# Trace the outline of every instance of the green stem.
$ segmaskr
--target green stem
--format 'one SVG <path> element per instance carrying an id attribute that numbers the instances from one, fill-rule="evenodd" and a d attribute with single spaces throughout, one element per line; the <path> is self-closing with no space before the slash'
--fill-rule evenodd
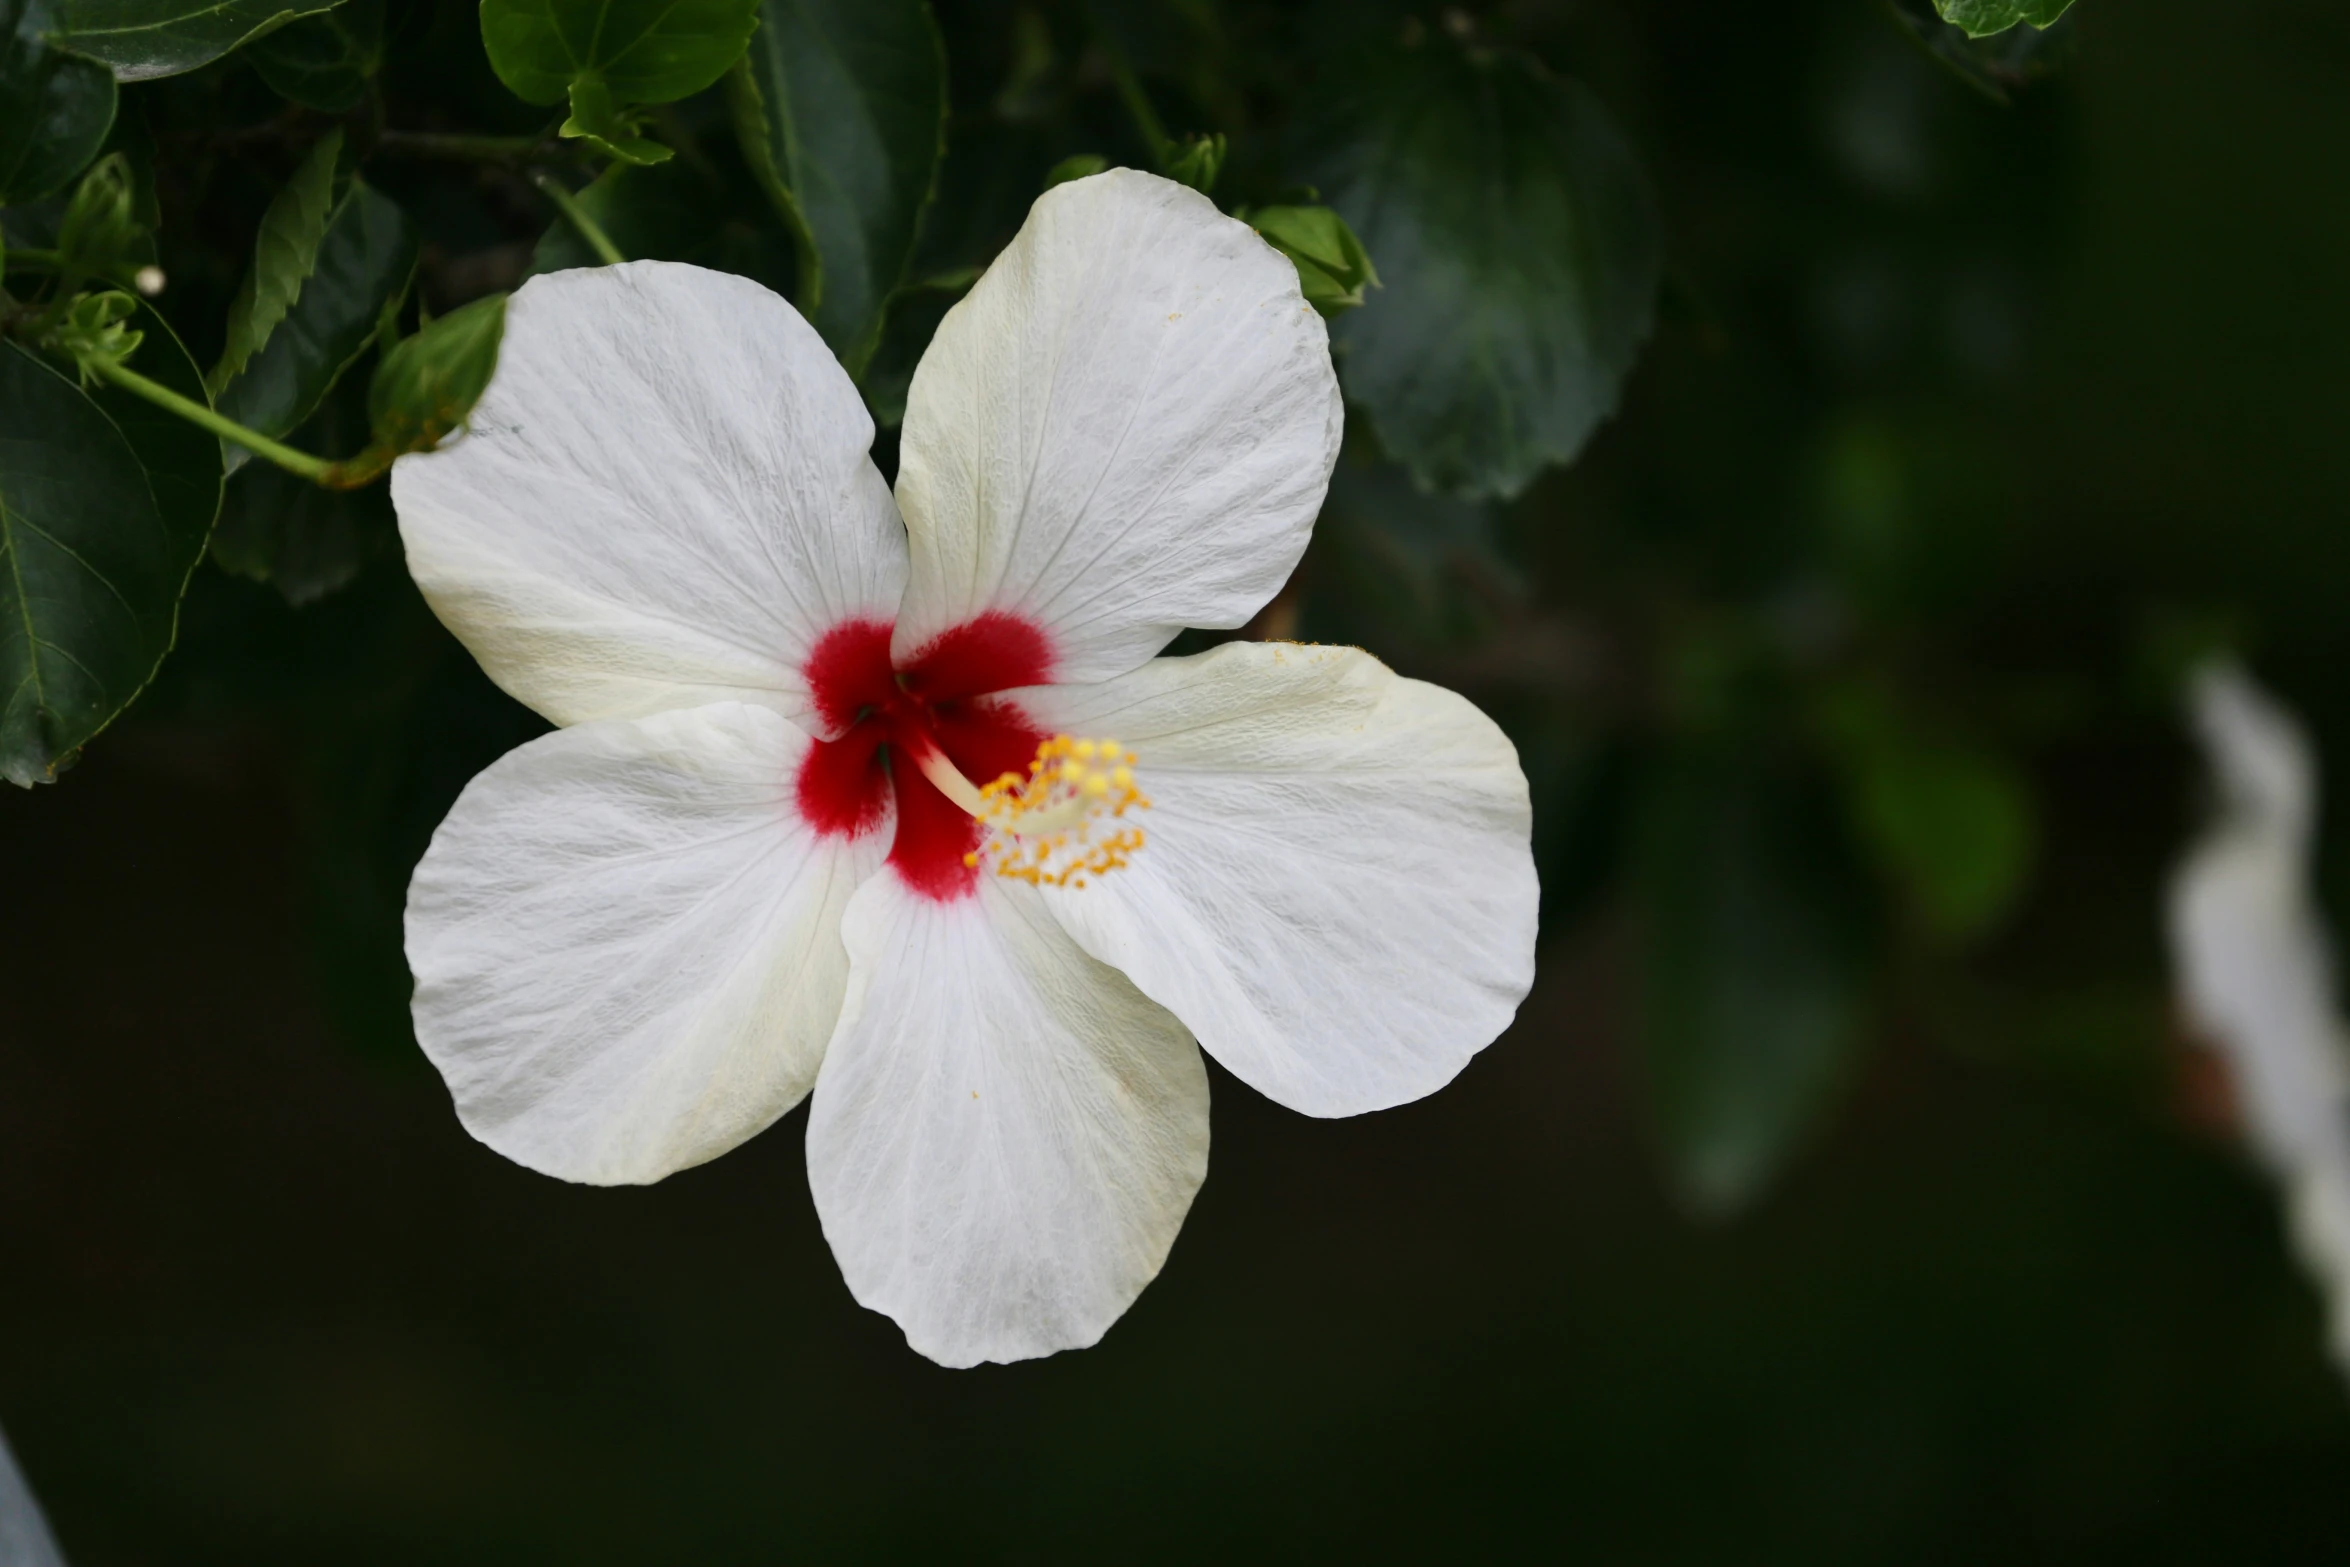
<path id="1" fill-rule="evenodd" d="M 548 142 L 546 133 L 524 136 L 406 131 L 396 130 L 384 130 L 373 145 L 379 151 L 461 161 L 493 163 L 519 161 L 536 153 Z"/>
<path id="2" fill-rule="evenodd" d="M 21 266 L 28 269 L 53 272 L 62 269 L 62 259 L 58 250 L 29 247 L 11 247 L 5 251 L 4 259 L 6 267 L 13 268 Z"/>
<path id="3" fill-rule="evenodd" d="M 619 265 L 627 260 L 604 231 L 557 178 L 542 171 L 533 175 L 534 182 L 604 264 Z"/>
<path id="4" fill-rule="evenodd" d="M 224 417 L 208 407 L 147 378 L 108 357 L 95 355 L 81 362 L 87 370 L 160 407 L 295 474 L 316 483 L 327 483 L 334 464 L 278 443 Z"/>
<path id="5" fill-rule="evenodd" d="M 1160 164 L 1165 165 L 1172 140 L 1136 75 L 1121 51 L 1114 46 L 1105 45 L 1105 51 L 1116 88 L 1130 115 L 1149 146 L 1152 155 Z"/>

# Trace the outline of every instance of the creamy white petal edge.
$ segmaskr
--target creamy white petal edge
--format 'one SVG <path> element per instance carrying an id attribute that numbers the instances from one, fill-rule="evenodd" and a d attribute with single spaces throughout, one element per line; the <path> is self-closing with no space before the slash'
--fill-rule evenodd
<path id="1" fill-rule="evenodd" d="M 806 1095 L 838 1013 L 849 967 L 837 927 L 852 894 L 887 854 L 888 823 L 853 840 L 818 837 L 793 810 L 792 788 L 808 736 L 769 708 L 727 703 L 559 730 L 515 750 L 473 779 L 438 830 L 411 883 L 405 923 L 417 1038 L 448 1084 L 466 1129 L 505 1156 L 554 1177 L 599 1184 L 648 1182 L 723 1153 L 769 1125 Z"/>
<path id="2" fill-rule="evenodd" d="M 1302 299 L 1293 265 L 1198 193 L 1153 175 L 1118 169 L 1059 186 L 1038 199 L 1020 233 L 940 326 L 910 385 L 897 494 L 912 543 L 912 580 L 897 626 L 897 650 L 906 655 L 946 628 L 990 609 L 1030 618 L 1053 639 L 1055 681 L 1093 681 L 1131 670 L 1184 627 L 1237 627 L 1277 592 L 1302 553 L 1337 455 L 1344 416 L 1323 322 Z"/>
<path id="3" fill-rule="evenodd" d="M 787 302 L 750 280 L 685 265 L 641 262 L 535 277 L 512 297 L 498 370 L 463 435 L 439 452 L 401 458 L 391 480 L 410 569 L 433 608 L 502 687 L 558 724 L 633 715 L 733 698 L 800 715 L 809 706 L 801 668 L 813 639 L 845 617 L 892 618 L 907 575 L 904 534 L 886 486 L 868 456 L 874 429 L 859 394 L 823 342 Z"/>
<path id="4" fill-rule="evenodd" d="M 1203 1060 L 1184 1027 L 1115 972 L 1085 956 L 1053 922 L 1032 889 L 984 879 L 977 896 L 939 904 L 882 875 L 858 891 L 843 921 L 853 978 L 812 1101 L 806 1147 L 811 1186 L 824 1230 L 854 1297 L 897 1321 L 915 1350 L 949 1367 L 1026 1359 L 1095 1343 L 1158 1273 L 1207 1168 L 1209 1092 Z"/>
<path id="5" fill-rule="evenodd" d="M 1115 739 L 1140 757 L 1141 782 L 1155 805 L 1135 818 L 1148 840 L 1131 865 L 1077 888 L 1047 891 L 1051 910 L 1083 946 L 1181 1018 L 1218 1061 L 1268 1097 L 1312 1116 L 1348 1115 L 1408 1102 L 1439 1089 L 1508 1025 L 1532 982 L 1538 904 L 1528 788 L 1512 745 L 1492 721 L 1456 693 L 1400 677 L 1357 649 L 1237 642 L 1188 659 L 1156 659 L 1129 675 L 1089 688 L 1037 688 L 1014 696 L 1049 729 Z"/>
<path id="6" fill-rule="evenodd" d="M 2332 1346 L 2337 1360 L 2350 1371 L 2350 1040 L 2340 1016 L 2325 931 L 2308 884 L 2316 798 L 2314 757 L 2295 720 L 2231 664 L 2200 670 L 2191 688 L 2192 713 L 2218 784 L 2216 819 L 2182 862 L 2171 887 L 2170 930 L 2177 981 L 2188 1020 L 2229 1060 L 2251 1143 L 2285 1188 L 2295 1244 L 2329 1297 Z"/>

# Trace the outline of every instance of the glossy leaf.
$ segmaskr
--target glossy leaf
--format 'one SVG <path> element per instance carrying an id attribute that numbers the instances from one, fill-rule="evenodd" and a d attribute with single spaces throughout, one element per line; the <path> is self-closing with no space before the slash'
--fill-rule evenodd
<path id="1" fill-rule="evenodd" d="M 2069 9 L 2073 0 L 1935 0 L 1936 9 L 1943 19 L 1961 28 L 1971 37 L 1981 38 L 2000 33 L 2020 24 L 2043 28 L 2049 27 Z"/>
<path id="2" fill-rule="evenodd" d="M 417 233 L 397 204 L 361 180 L 353 179 L 332 211 L 309 272 L 286 315 L 242 371 L 220 392 L 216 406 L 227 416 L 268 436 L 281 437 L 308 418 L 335 384 L 371 346 L 384 313 L 405 297 L 418 257 Z"/>
<path id="3" fill-rule="evenodd" d="M 343 0 L 331 10 L 297 19 L 249 45 L 245 56 L 274 91 L 296 103 L 331 114 L 347 113 L 363 100 L 368 80 L 380 65 L 383 43 L 383 0 Z"/>
<path id="4" fill-rule="evenodd" d="M 0 0 L 0 106 L 0 208 L 35 200 L 62 188 L 94 158 L 104 143 L 115 114 L 117 89 L 112 73 L 102 65 L 69 52 L 45 39 L 52 19 L 44 0 Z"/>
<path id="5" fill-rule="evenodd" d="M 742 53 L 758 17 L 759 0 L 483 0 L 480 10 L 481 35 L 493 68 L 510 89 L 529 104 L 552 104 L 563 100 L 579 82 L 588 82 L 611 103 L 662 103 L 678 100 L 713 84 Z"/>
<path id="6" fill-rule="evenodd" d="M 370 384 L 369 417 L 375 445 L 394 453 L 428 450 L 465 421 L 495 370 L 505 319 L 506 296 L 499 294 L 477 300 L 435 320 L 394 346 L 379 366 Z"/>
<path id="7" fill-rule="evenodd" d="M 86 392 L 65 372 L 11 342 L 0 346 L 0 594 L 0 773 L 21 786 L 50 780 L 141 691 L 173 644 L 179 601 L 219 508 L 222 465 L 216 438 L 112 386 Z M 195 367 L 161 320 L 141 306 L 136 369 L 199 403 L 205 395 Z"/>
<path id="8" fill-rule="evenodd" d="M 1675 757 L 1650 780 L 1632 869 L 1640 946 L 1640 1061 L 1668 1172 L 1683 1200 L 1700 1213 L 1726 1214 L 1749 1203 L 1803 1141 L 1849 1077 L 1862 1039 L 1866 961 L 1862 906 L 1830 802 L 1799 779 L 1780 776 L 1735 754 L 1708 750 Z"/>
<path id="9" fill-rule="evenodd" d="M 905 282 L 942 158 L 946 111 L 946 66 L 937 28 L 922 0 L 768 0 L 737 85 L 736 117 L 752 167 L 762 175 L 788 222 L 804 222 L 820 271 L 820 284 L 802 278 L 797 302 L 852 374 L 861 374 L 878 344 L 891 295 Z"/>
<path id="10" fill-rule="evenodd" d="M 119 80 L 129 82 L 168 76 L 196 69 L 300 17 L 329 9 L 334 0 L 299 0 L 58 0 L 55 37 L 66 47 L 109 65 Z"/>
<path id="11" fill-rule="evenodd" d="M 1306 171 L 1376 260 L 1387 291 L 1373 307 L 1345 315 L 1332 329 L 1346 392 L 1369 416 L 1382 444 L 1424 483 L 1474 495 L 1515 495 L 1547 465 L 1571 460 L 1618 403 L 1622 382 L 1652 324 L 1659 272 L 1658 224 L 1646 179 L 1608 115 L 1587 91 L 1510 52 L 1465 50 L 1433 35 L 1416 46 L 1364 56 L 1334 76 L 1334 95 L 1308 137 Z"/>
<path id="12" fill-rule="evenodd" d="M 262 349 L 295 302 L 317 262 L 318 251 L 332 216 L 335 169 L 342 142 L 340 130 L 330 130 L 311 150 L 265 212 L 258 229 L 253 260 L 230 307 L 224 350 L 206 380 L 216 395 L 245 368 L 252 356 Z"/>

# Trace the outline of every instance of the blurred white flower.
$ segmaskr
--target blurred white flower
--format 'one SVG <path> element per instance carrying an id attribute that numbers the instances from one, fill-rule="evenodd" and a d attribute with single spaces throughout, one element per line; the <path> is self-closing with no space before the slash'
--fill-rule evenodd
<path id="1" fill-rule="evenodd" d="M 1531 981 L 1536 907 L 1527 786 L 1508 740 L 1463 698 L 1393 674 L 1359 650 L 1237 643 L 1188 659 L 1152 658 L 1183 626 L 1240 626 L 1282 586 L 1303 551 L 1337 454 L 1343 414 L 1324 332 L 1289 262 L 1194 191 L 1122 170 L 1058 186 L 939 329 L 910 386 L 895 498 L 867 455 L 874 429 L 858 392 L 813 330 L 783 300 L 741 277 L 649 262 L 539 277 L 514 295 L 498 374 L 457 444 L 394 469 L 409 567 L 434 608 L 503 687 L 564 728 L 505 757 L 467 787 L 414 875 L 406 923 L 417 1033 L 473 1135 L 522 1164 L 579 1182 L 649 1182 L 737 1146 L 809 1095 L 808 1174 L 827 1237 L 857 1299 L 896 1318 L 917 1350 L 950 1365 L 1023 1358 L 1094 1342 L 1159 1270 L 1207 1166 L 1208 1081 L 1195 1043 L 1266 1095 L 1311 1115 L 1353 1115 L 1431 1093 L 1506 1026 Z"/>
<path id="2" fill-rule="evenodd" d="M 2191 1026 L 2221 1052 L 2229 1065 L 2249 1142 L 2284 1188 L 2293 1242 L 2328 1299 L 2332 1351 L 2350 1370 L 2350 1042 L 2338 1010 L 2327 936 L 2308 883 L 2316 803 L 2315 761 L 2310 744 L 2290 715 L 2233 664 L 2217 663 L 2199 670 L 2190 687 L 2191 716 L 2210 760 L 2216 787 L 2213 821 L 2176 872 L 2170 899 L 2171 940 L 2181 1003 Z"/>
<path id="3" fill-rule="evenodd" d="M 18 1469 L 4 1437 L 0 1435 L 0 1567 L 63 1567 L 63 1559 L 36 1501 Z"/>

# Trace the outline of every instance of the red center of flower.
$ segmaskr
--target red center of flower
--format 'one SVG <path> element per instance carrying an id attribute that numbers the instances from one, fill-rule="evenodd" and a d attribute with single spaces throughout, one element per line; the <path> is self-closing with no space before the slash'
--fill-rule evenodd
<path id="1" fill-rule="evenodd" d="M 877 620 L 851 620 L 832 627 L 816 643 L 804 669 L 821 725 L 838 736 L 811 746 L 796 781 L 801 814 L 822 833 L 849 837 L 877 828 L 894 789 L 897 825 L 889 863 L 911 889 L 942 902 L 973 889 L 978 873 L 963 862 L 981 843 L 982 830 L 975 820 L 940 794 L 913 765 L 913 758 L 935 747 L 974 783 L 1024 771 L 1047 733 L 1013 703 L 991 693 L 1042 683 L 1050 676 L 1049 641 L 1034 625 L 1013 615 L 990 611 L 940 634 L 900 667 L 891 658 L 892 625 Z"/>

